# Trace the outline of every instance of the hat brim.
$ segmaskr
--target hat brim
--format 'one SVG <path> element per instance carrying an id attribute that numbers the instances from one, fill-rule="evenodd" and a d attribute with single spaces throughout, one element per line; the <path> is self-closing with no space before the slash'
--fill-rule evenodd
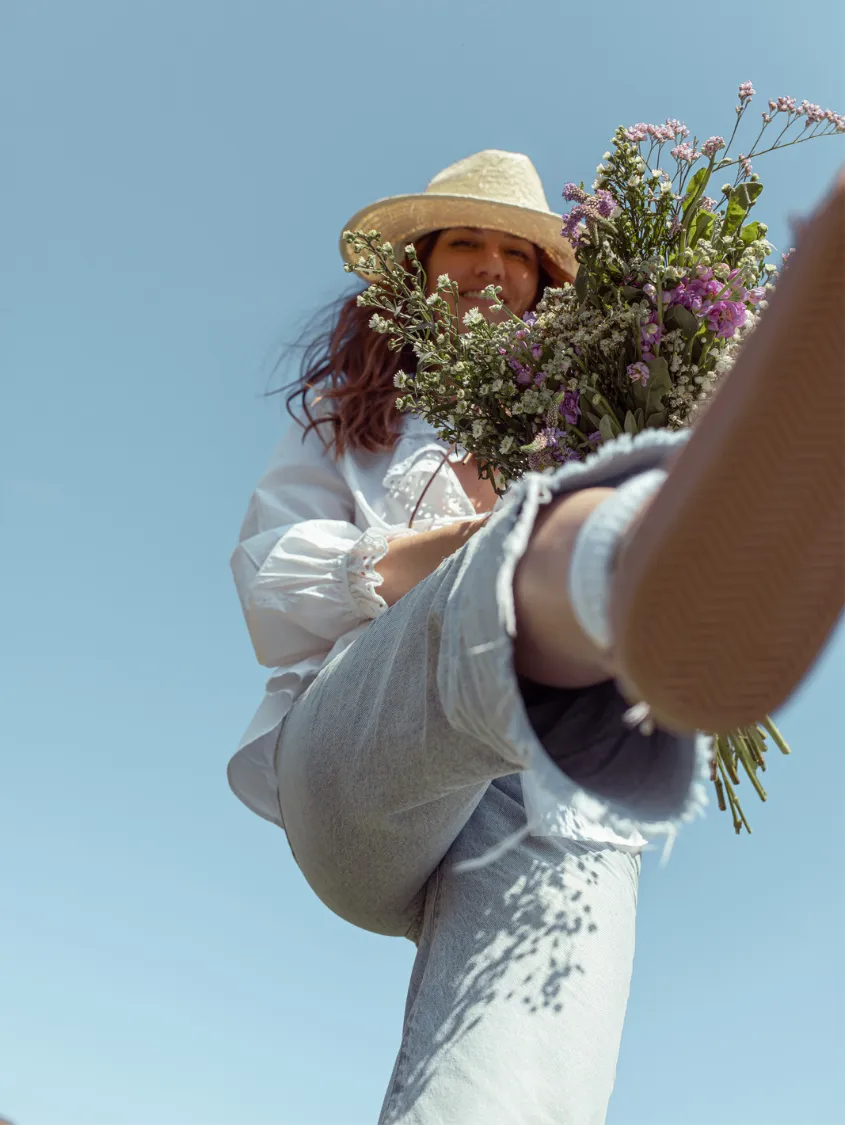
<path id="1" fill-rule="evenodd" d="M 397 196 L 380 200 L 358 211 L 345 225 L 344 230 L 378 231 L 384 240 L 390 242 L 399 258 L 405 246 L 434 231 L 457 227 L 470 227 L 495 230 L 530 241 L 543 252 L 543 265 L 557 284 L 574 281 L 578 266 L 573 248 L 561 234 L 562 218 L 553 213 L 466 195 L 441 195 L 430 192 Z M 341 236 L 340 245 L 341 256 L 366 280 L 373 280 L 357 268 L 358 257 Z"/>

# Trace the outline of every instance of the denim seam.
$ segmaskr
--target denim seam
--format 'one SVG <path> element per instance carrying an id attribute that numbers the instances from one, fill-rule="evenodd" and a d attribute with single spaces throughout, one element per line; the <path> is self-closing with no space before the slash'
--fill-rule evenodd
<path id="1" fill-rule="evenodd" d="M 429 941 L 429 953 L 423 973 L 419 981 L 414 1001 L 404 1021 L 402 1038 L 398 1054 L 397 1062 L 384 1103 L 383 1115 L 385 1122 L 395 1094 L 402 1096 L 404 1092 L 405 1069 L 409 1055 L 409 1040 L 416 1027 L 416 1017 L 425 981 L 431 966 L 430 954 L 440 919 L 442 877 L 439 865 L 432 876 L 435 881 L 433 903 L 428 922 L 424 925 L 420 941 L 427 937 Z"/>

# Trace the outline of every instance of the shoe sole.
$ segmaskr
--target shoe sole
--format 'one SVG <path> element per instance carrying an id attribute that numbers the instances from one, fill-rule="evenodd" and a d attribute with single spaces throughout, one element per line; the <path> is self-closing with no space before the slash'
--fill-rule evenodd
<path id="1" fill-rule="evenodd" d="M 845 170 L 833 190 L 801 232 L 798 246 L 747 344 L 670 470 L 668 479 L 637 525 L 619 556 L 619 573 L 625 574 L 612 606 L 612 632 L 620 688 L 633 700 L 647 701 L 655 721 L 671 730 L 727 733 L 757 722 L 785 702 L 810 669 L 841 614 L 845 600 Z"/>

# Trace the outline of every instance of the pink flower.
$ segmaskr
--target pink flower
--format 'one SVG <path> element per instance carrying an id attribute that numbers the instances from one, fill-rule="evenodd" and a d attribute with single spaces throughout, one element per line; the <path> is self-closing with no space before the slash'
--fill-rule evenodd
<path id="1" fill-rule="evenodd" d="M 668 124 L 664 125 L 652 125 L 648 126 L 648 132 L 650 136 L 661 144 L 675 139 L 675 131 L 673 127 Z"/>
<path id="2" fill-rule="evenodd" d="M 646 123 L 640 122 L 624 130 L 624 135 L 626 140 L 632 143 L 638 143 L 644 139 L 648 135 L 649 127 Z"/>
<path id="3" fill-rule="evenodd" d="M 706 316 L 708 327 L 716 334 L 717 338 L 731 338 L 735 333 L 736 329 L 746 322 L 747 313 L 744 302 L 722 301 L 717 301 L 707 311 Z"/>
<path id="4" fill-rule="evenodd" d="M 817 105 L 804 100 L 796 112 L 800 115 L 807 116 L 807 125 L 817 123 L 825 119 L 825 112 Z"/>
<path id="5" fill-rule="evenodd" d="M 688 142 L 683 142 L 671 150 L 671 154 L 676 160 L 691 163 L 695 162 L 701 156 L 701 152 L 695 151 L 694 146 Z"/>
<path id="6" fill-rule="evenodd" d="M 702 147 L 702 152 L 706 157 L 711 158 L 715 156 L 718 151 L 725 147 L 725 141 L 723 137 L 719 136 L 712 136 L 706 141 Z"/>
<path id="7" fill-rule="evenodd" d="M 626 371 L 628 375 L 633 382 L 639 382 L 645 387 L 650 373 L 647 364 L 641 361 L 637 361 L 627 367 Z"/>

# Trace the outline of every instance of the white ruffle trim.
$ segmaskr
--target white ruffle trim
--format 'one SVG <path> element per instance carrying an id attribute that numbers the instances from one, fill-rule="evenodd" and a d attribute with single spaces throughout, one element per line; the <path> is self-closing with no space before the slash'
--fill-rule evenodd
<path id="1" fill-rule="evenodd" d="M 346 571 L 349 593 L 356 608 L 360 613 L 363 620 L 372 620 L 387 610 L 387 604 L 377 590 L 383 581 L 377 567 L 388 551 L 390 542 L 417 533 L 411 528 L 392 528 L 388 530 L 369 527 L 346 553 Z"/>
<path id="2" fill-rule="evenodd" d="M 346 553 L 346 570 L 349 593 L 358 611 L 363 619 L 373 619 L 386 610 L 387 605 L 377 589 L 382 583 L 383 579 L 376 569 L 377 565 L 385 556 L 389 548 L 388 536 L 382 531 L 376 528 L 369 528 Z"/>

